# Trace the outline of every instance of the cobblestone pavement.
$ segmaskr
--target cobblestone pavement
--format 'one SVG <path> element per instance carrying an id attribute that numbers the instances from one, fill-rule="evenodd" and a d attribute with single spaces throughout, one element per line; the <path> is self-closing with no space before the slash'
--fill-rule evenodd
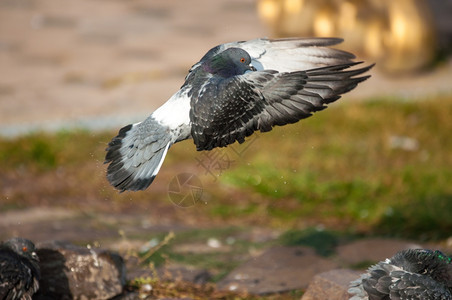
<path id="1" fill-rule="evenodd" d="M 1 0 L 0 5 L 0 136 L 13 136 L 33 130 L 55 130 L 67 127 L 86 127 L 92 129 L 107 129 L 116 128 L 129 122 L 139 121 L 168 99 L 181 85 L 188 69 L 211 47 L 223 42 L 267 36 L 269 32 L 258 18 L 254 0 L 218 0 L 214 1 L 194 0 L 112 1 L 68 0 L 63 2 L 56 0 Z M 421 75 L 399 78 L 388 78 L 373 70 L 374 77 L 362 87 L 348 95 L 345 99 L 364 99 L 382 94 L 409 97 L 451 92 L 452 63 L 450 62 L 432 72 Z"/>

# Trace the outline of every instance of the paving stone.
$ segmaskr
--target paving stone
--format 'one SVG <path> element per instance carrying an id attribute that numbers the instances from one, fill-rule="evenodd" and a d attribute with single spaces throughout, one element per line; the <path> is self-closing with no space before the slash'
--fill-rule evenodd
<path id="1" fill-rule="evenodd" d="M 377 262 L 393 256 L 397 252 L 401 250 L 407 249 L 424 248 L 419 244 L 414 242 L 403 240 L 376 238 L 372 238 L 370 239 L 365 239 L 357 241 L 337 247 L 337 252 L 339 259 L 347 264 L 357 264 L 363 262 Z"/>
<path id="2" fill-rule="evenodd" d="M 337 268 L 337 264 L 325 258 L 318 256 L 312 248 L 299 246 L 295 247 L 276 247 L 269 249 L 259 256 L 243 264 L 234 270 L 218 283 L 218 288 L 222 290 L 236 291 L 246 291 L 253 294 L 263 294 L 283 292 L 291 290 L 306 288 L 309 282 L 315 274 L 325 271 Z"/>
<path id="3" fill-rule="evenodd" d="M 350 296 L 347 291 L 349 287 L 350 282 L 360 277 L 361 273 L 362 272 L 345 269 L 337 269 L 321 273 L 315 276 L 309 285 L 307 290 L 305 294 L 303 295 L 302 300 L 348 300 Z"/>

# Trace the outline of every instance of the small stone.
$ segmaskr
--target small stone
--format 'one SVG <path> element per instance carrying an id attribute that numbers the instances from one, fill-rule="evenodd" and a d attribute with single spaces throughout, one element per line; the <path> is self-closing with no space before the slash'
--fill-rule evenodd
<path id="1" fill-rule="evenodd" d="M 40 260 L 41 276 L 39 296 L 55 299 L 108 299 L 116 296 L 122 293 L 126 280 L 125 266 L 122 258 L 117 254 L 107 250 L 81 247 L 65 242 L 56 241 L 40 244 L 37 251 Z"/>
<path id="2" fill-rule="evenodd" d="M 393 149 L 399 149 L 407 151 L 417 151 L 419 148 L 419 142 L 415 139 L 410 137 L 404 136 L 391 136 L 389 140 L 390 148 Z"/>
<path id="3" fill-rule="evenodd" d="M 219 248 L 223 245 L 222 244 L 218 239 L 214 238 L 209 238 L 207 242 L 207 245 L 212 248 Z"/>
<path id="4" fill-rule="evenodd" d="M 321 273 L 315 276 L 309 285 L 307 290 L 303 296 L 301 300 L 348 300 L 350 296 L 348 292 L 350 282 L 354 280 L 359 277 L 361 272 L 344 269 L 337 269 Z"/>
<path id="5" fill-rule="evenodd" d="M 141 286 L 140 290 L 143 292 L 148 292 L 152 291 L 152 287 L 151 284 L 145 284 Z"/>

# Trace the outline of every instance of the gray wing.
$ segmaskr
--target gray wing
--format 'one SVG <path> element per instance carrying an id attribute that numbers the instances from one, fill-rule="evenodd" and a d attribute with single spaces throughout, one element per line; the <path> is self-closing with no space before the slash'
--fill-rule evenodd
<path id="1" fill-rule="evenodd" d="M 286 38 L 284 39 L 258 39 L 241 42 L 231 43 L 225 44 L 224 48 L 233 47 L 238 47 L 243 49 L 249 53 L 252 58 L 252 65 L 258 70 L 270 69 L 280 72 L 289 72 L 312 69 L 327 66 L 350 63 L 355 57 L 353 54 L 329 47 L 343 42 L 341 38 Z"/>
<path id="2" fill-rule="evenodd" d="M 355 295 L 349 300 L 363 300 L 367 299 L 380 300 L 388 299 L 411 300 L 434 299 L 443 300 L 452 300 L 452 295 L 445 285 L 436 281 L 429 276 L 408 272 L 399 267 L 386 262 L 381 262 L 376 265 L 372 266 L 367 273 L 361 276 L 361 278 L 351 283 L 349 293 Z"/>
<path id="3" fill-rule="evenodd" d="M 452 295 L 446 286 L 434 280 L 428 276 L 402 271 L 393 271 L 391 275 L 393 283 L 389 287 L 390 299 L 405 299 L 416 300 L 427 299 L 448 300 L 452 300 Z"/>
<path id="4" fill-rule="evenodd" d="M 369 268 L 367 273 L 363 274 L 359 279 L 350 283 L 350 289 L 347 291 L 354 296 L 349 299 L 352 300 L 381 300 L 388 299 L 389 291 L 389 287 L 392 283 L 391 278 L 389 275 L 391 271 L 400 270 L 400 268 L 389 264 L 385 262 L 379 262 L 378 264 L 374 265 Z"/>
<path id="5" fill-rule="evenodd" d="M 202 62 L 219 53 L 231 47 L 240 48 L 248 52 L 252 59 L 252 64 L 258 71 L 267 70 L 275 70 L 279 72 L 291 72 L 311 69 L 328 66 L 345 64 L 349 63 L 356 57 L 348 52 L 336 49 L 330 47 L 341 43 L 343 40 L 339 38 L 298 38 L 272 39 L 261 38 L 247 41 L 232 42 L 219 45 L 211 49 L 202 57 L 198 63 L 192 66 L 186 78 L 187 79 L 194 70 L 200 66 Z"/>
<path id="6" fill-rule="evenodd" d="M 235 76 L 228 79 L 211 78 L 201 89 L 197 96 L 193 95 L 191 103 L 190 115 L 191 127 L 191 134 L 198 151 L 203 150 L 210 150 L 216 147 L 224 147 L 236 141 L 243 142 L 245 137 L 251 135 L 254 131 L 258 129 L 257 122 L 258 116 L 264 111 L 267 104 L 257 87 L 253 83 L 242 76 Z M 264 81 L 273 76 L 271 72 L 260 72 L 258 79 Z"/>
<path id="7" fill-rule="evenodd" d="M 312 113 L 326 108 L 326 104 L 330 103 L 339 99 L 340 95 L 353 89 L 356 85 L 370 76 L 358 76 L 369 70 L 372 66 L 351 70 L 346 70 L 357 63 L 346 64 L 301 71 L 280 73 L 273 70 L 251 72 L 220 81 L 208 82 L 201 90 L 197 98 L 193 99 L 191 104 L 190 119 L 192 126 L 191 133 L 198 150 L 209 150 L 216 147 L 224 147 L 236 141 L 242 143 L 245 138 L 258 129 L 262 132 L 269 131 L 276 125 L 280 126 L 296 122 L 312 115 Z"/>

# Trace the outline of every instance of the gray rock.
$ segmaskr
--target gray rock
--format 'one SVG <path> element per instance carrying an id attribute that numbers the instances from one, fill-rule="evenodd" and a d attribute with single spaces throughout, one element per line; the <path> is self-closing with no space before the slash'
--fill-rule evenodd
<path id="1" fill-rule="evenodd" d="M 264 294 L 282 292 L 298 289 L 306 288 L 313 276 L 321 272 L 337 268 L 337 264 L 331 261 L 316 255 L 314 250 L 307 247 L 298 246 L 296 247 L 275 247 L 268 250 L 258 257 L 251 260 L 245 263 L 234 270 L 218 283 L 218 288 L 222 290 L 237 291 L 246 291 L 253 294 Z"/>
<path id="2" fill-rule="evenodd" d="M 337 269 L 318 274 L 315 276 L 309 285 L 307 290 L 305 294 L 303 295 L 302 300 L 347 300 L 351 297 L 348 292 L 350 282 L 354 280 L 359 277 L 361 272 L 344 269 Z"/>
<path id="3" fill-rule="evenodd" d="M 342 261 L 348 264 L 356 264 L 364 262 L 377 262 L 393 256 L 393 254 L 401 250 L 410 249 L 423 248 L 422 246 L 413 242 L 393 239 L 375 238 L 365 239 L 357 241 L 337 247 L 338 258 Z"/>
<path id="4" fill-rule="evenodd" d="M 40 259 L 41 277 L 39 294 L 41 298 L 62 299 L 108 299 L 113 297 L 122 293 L 126 280 L 125 266 L 122 258 L 117 254 L 107 250 L 99 249 L 90 249 L 85 247 L 81 247 L 65 242 L 54 241 L 39 245 L 37 252 Z"/>

